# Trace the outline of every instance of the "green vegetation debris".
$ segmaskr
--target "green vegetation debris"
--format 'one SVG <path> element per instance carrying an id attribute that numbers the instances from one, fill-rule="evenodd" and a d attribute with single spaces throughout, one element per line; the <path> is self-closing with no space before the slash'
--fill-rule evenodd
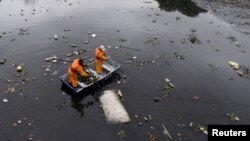
<path id="1" fill-rule="evenodd" d="M 125 131 L 126 130 L 121 130 L 116 134 L 120 137 L 120 141 L 123 141 L 126 136 L 127 138 L 127 135 Z"/>
<path id="2" fill-rule="evenodd" d="M 235 115 L 237 114 L 231 113 L 227 113 L 228 118 L 233 121 L 239 121 L 240 119 Z"/>

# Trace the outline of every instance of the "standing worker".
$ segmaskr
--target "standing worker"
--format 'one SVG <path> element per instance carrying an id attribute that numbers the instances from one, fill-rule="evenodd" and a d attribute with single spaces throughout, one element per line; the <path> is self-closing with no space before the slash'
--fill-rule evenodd
<path id="1" fill-rule="evenodd" d="M 83 67 L 84 63 L 83 65 L 83 60 L 81 59 L 74 59 L 73 63 L 71 65 L 68 70 L 69 78 L 69 80 L 68 80 L 71 85 L 75 88 L 76 88 L 78 84 L 77 81 L 77 76 L 78 72 L 82 77 L 86 78 L 89 75 L 84 71 Z"/>
<path id="2" fill-rule="evenodd" d="M 96 72 L 100 75 L 102 72 L 102 67 L 103 61 L 104 61 L 108 60 L 108 57 L 106 57 L 105 52 L 106 50 L 104 46 L 102 45 L 101 44 L 99 48 L 98 46 L 95 50 L 96 62 Z"/>

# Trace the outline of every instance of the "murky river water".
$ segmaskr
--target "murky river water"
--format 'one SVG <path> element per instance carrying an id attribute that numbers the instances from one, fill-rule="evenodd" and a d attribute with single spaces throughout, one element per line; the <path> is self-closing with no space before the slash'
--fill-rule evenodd
<path id="1" fill-rule="evenodd" d="M 194 2 L 180 0 L 175 2 L 134 0 L 77 0 L 1 0 L 0 5 L 0 59 L 7 59 L 6 63 L 0 66 L 0 140 L 5 141 L 9 140 L 14 141 L 32 140 L 39 141 L 83 141 L 116 141 L 121 139 L 117 134 L 120 130 L 126 131 L 126 140 L 147 140 L 146 134 L 149 132 L 157 136 L 159 140 L 167 140 L 162 131 L 161 123 L 167 128 L 174 140 L 197 141 L 206 140 L 207 136 L 200 132 L 196 132 L 188 126 L 191 122 L 205 125 L 212 124 L 250 124 L 249 88 L 250 82 L 248 78 L 238 76 L 236 71 L 228 65 L 228 61 L 233 61 L 250 68 L 250 59 L 249 36 L 238 31 L 229 24 L 221 20 L 206 10 L 198 7 Z M 69 65 L 62 62 L 56 63 L 49 63 L 44 61 L 45 58 L 55 55 L 59 58 L 65 59 L 68 53 L 81 49 L 86 51 L 86 53 L 71 57 L 71 61 L 75 57 L 82 57 L 93 58 L 95 47 L 101 44 L 105 45 L 111 58 L 121 64 L 120 78 L 115 78 L 99 87 L 94 88 L 78 97 L 72 96 L 61 90 L 60 76 L 65 73 Z M 124 104 L 133 121 L 123 125 L 113 125 L 107 124 L 103 116 L 97 100 L 98 94 L 107 89 L 120 89 L 124 96 Z M 165 78 L 169 78 L 175 86 L 170 95 L 163 91 L 166 84 Z M 237 122 L 232 121 L 227 117 L 226 113 L 234 113 L 241 119 Z M 23 65 L 23 73 L 17 73 L 15 65 Z M 190 43 L 189 38 L 196 36 L 200 43 Z M 144 122 L 144 117 L 150 114 L 153 119 L 148 122 Z M 184 60 L 176 58 L 175 53 L 183 54 Z M 50 66 L 51 72 L 46 72 L 43 66 Z M 161 102 L 155 103 L 153 98 L 159 98 Z M 97 35 L 94 39 L 88 31 Z M 80 46 L 75 48 L 71 47 L 72 43 Z M 193 100 L 192 96 L 197 96 L 200 100 Z M 57 40 L 53 39 L 55 34 L 59 35 Z M 4 104 L 3 99 L 7 99 L 9 101 Z M 133 115 L 138 115 L 137 120 Z M 85 41 L 90 41 L 86 45 Z"/>

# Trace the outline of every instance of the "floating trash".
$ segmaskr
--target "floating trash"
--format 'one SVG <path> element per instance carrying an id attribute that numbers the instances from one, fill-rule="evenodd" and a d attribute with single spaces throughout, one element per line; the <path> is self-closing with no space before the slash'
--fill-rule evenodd
<path id="1" fill-rule="evenodd" d="M 116 90 L 107 90 L 101 93 L 103 94 L 99 97 L 99 100 L 103 109 L 105 117 L 108 122 L 116 124 L 119 123 L 125 123 L 130 122 L 130 118 L 127 112 L 124 107 L 119 98 L 118 91 Z"/>
<path id="2" fill-rule="evenodd" d="M 155 135 L 149 132 L 146 134 L 146 136 L 148 140 L 149 141 L 158 141 L 158 137 Z"/>
<path id="3" fill-rule="evenodd" d="M 90 42 L 88 41 L 84 41 L 84 44 L 88 44 Z"/>
<path id="4" fill-rule="evenodd" d="M 231 61 L 229 61 L 228 64 L 235 69 L 239 69 L 239 67 L 238 63 Z"/>
<path id="5" fill-rule="evenodd" d="M 54 71 L 54 72 L 50 74 L 53 76 L 54 76 L 58 74 L 58 71 Z"/>
<path id="6" fill-rule="evenodd" d="M 163 89 L 165 91 L 170 94 L 171 92 L 174 88 L 175 87 L 174 84 L 171 83 L 169 79 L 166 78 L 165 80 L 167 83 Z"/>
<path id="7" fill-rule="evenodd" d="M 188 35 L 190 36 L 188 38 L 191 43 L 196 44 L 194 43 L 198 44 L 201 44 L 201 42 L 198 38 L 197 36 L 199 35 L 193 33 Z"/>
<path id="8" fill-rule="evenodd" d="M 228 118 L 233 121 L 239 121 L 240 119 L 235 115 L 237 114 L 231 113 L 227 113 Z"/>
<path id="9" fill-rule="evenodd" d="M 160 98 L 161 97 L 157 96 L 153 98 L 154 102 L 156 103 L 160 102 Z"/>
<path id="10" fill-rule="evenodd" d="M 77 47 L 77 45 L 75 44 L 71 44 L 71 47 Z"/>
<path id="11" fill-rule="evenodd" d="M 190 127 L 194 129 L 196 132 L 202 132 L 207 135 L 208 134 L 207 129 L 207 127 L 199 123 L 194 124 L 194 123 L 191 122 L 190 125 Z"/>
<path id="12" fill-rule="evenodd" d="M 199 97 L 197 96 L 193 96 L 192 99 L 195 100 L 199 100 Z"/>
<path id="13" fill-rule="evenodd" d="M 116 134 L 120 137 L 120 141 L 123 141 L 126 136 L 127 138 L 127 135 L 125 131 L 126 130 L 121 130 Z"/>
<path id="14" fill-rule="evenodd" d="M 58 37 L 56 33 L 54 36 L 54 40 L 58 40 Z"/>
<path id="15" fill-rule="evenodd" d="M 94 39 L 96 36 L 96 34 L 91 34 L 91 35 Z"/>
<path id="16" fill-rule="evenodd" d="M 184 60 L 184 55 L 183 54 L 178 52 L 174 52 L 174 54 L 177 59 L 181 59 Z"/>
<path id="17" fill-rule="evenodd" d="M 1 66 L 2 65 L 6 63 L 6 59 L 1 59 L 0 62 Z"/>
<path id="18" fill-rule="evenodd" d="M 215 64 L 209 64 L 209 68 L 210 67 L 212 71 L 214 71 L 218 70 L 219 65 Z"/>
<path id="19" fill-rule="evenodd" d="M 21 67 L 20 65 L 16 67 L 16 71 L 20 73 L 21 71 L 22 73 L 22 65 Z"/>
<path id="20" fill-rule="evenodd" d="M 3 99 L 3 102 L 6 103 L 8 102 L 8 99 Z"/>

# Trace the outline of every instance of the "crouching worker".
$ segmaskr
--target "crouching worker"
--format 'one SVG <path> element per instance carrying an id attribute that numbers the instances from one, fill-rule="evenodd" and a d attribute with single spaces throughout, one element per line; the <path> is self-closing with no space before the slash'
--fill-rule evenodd
<path id="1" fill-rule="evenodd" d="M 69 68 L 68 71 L 69 76 L 69 80 L 68 80 L 71 85 L 75 88 L 76 88 L 78 84 L 77 81 L 77 76 L 78 72 L 83 78 L 85 78 L 89 75 L 84 71 L 83 66 L 83 60 L 81 59 L 75 59 Z"/>
<path id="2" fill-rule="evenodd" d="M 104 61 L 108 60 L 108 57 L 106 57 L 105 52 L 106 50 L 104 46 L 102 44 L 101 46 L 96 48 L 95 50 L 96 64 L 96 72 L 100 75 L 102 72 L 102 65 Z"/>

